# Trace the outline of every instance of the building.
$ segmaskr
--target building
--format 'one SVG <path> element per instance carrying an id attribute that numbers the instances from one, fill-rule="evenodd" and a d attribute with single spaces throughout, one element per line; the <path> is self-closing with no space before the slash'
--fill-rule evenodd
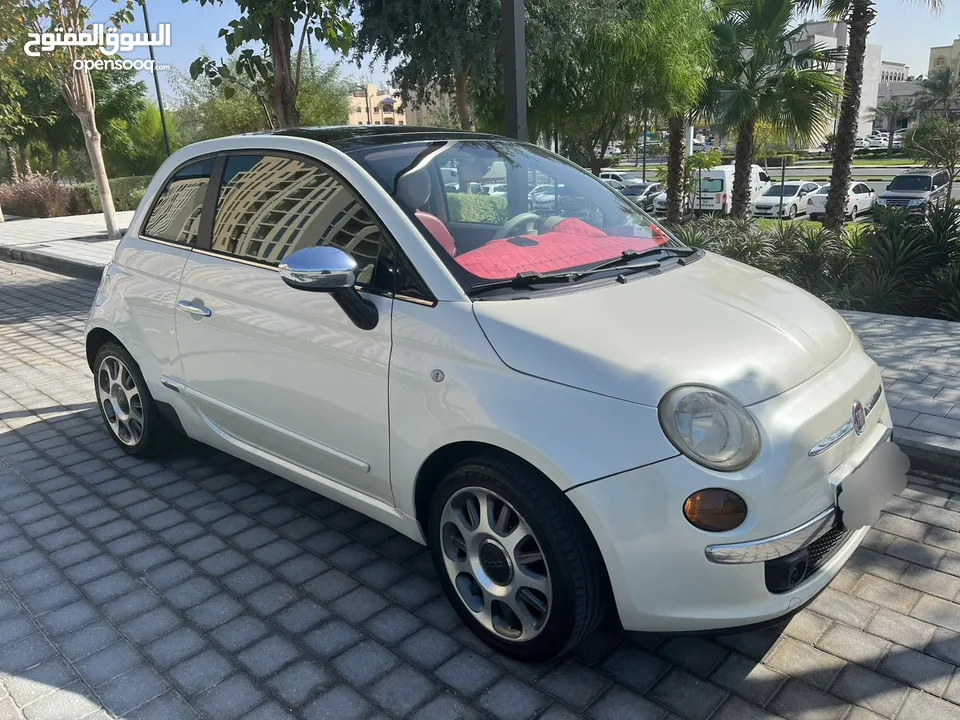
<path id="1" fill-rule="evenodd" d="M 930 52 L 928 71 L 928 75 L 937 69 L 948 67 L 953 69 L 955 73 L 960 73 L 960 36 L 950 45 L 931 47 Z"/>
<path id="2" fill-rule="evenodd" d="M 857 135 L 867 135 L 873 130 L 872 109 L 877 104 L 882 74 L 881 46 L 868 44 L 866 48 Z M 815 45 L 825 49 L 847 48 L 847 25 L 842 22 L 821 21 L 806 24 L 798 42 L 799 48 L 808 47 Z M 842 77 L 845 71 L 845 61 L 836 62 L 835 71 Z M 823 143 L 823 136 L 811 138 L 810 146 L 816 147 Z M 826 132 L 833 133 L 836 129 L 836 116 Z"/>
<path id="3" fill-rule="evenodd" d="M 909 67 L 907 64 L 883 60 L 881 64 L 881 82 L 902 82 L 907 81 L 910 76 Z"/>
<path id="4" fill-rule="evenodd" d="M 355 87 L 350 94 L 349 102 L 350 106 L 348 120 L 348 125 L 402 125 L 406 124 L 402 102 L 392 91 L 374 84 L 362 84 Z"/>

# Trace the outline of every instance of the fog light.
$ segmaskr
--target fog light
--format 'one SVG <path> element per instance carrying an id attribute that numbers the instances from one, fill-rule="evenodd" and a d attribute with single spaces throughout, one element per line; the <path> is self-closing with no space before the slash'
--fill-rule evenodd
<path id="1" fill-rule="evenodd" d="M 732 530 L 742 524 L 747 514 L 747 507 L 745 501 L 737 494 L 729 490 L 717 488 L 708 488 L 692 494 L 685 500 L 683 508 L 684 515 L 691 524 L 700 529 L 713 532 L 720 532 Z"/>

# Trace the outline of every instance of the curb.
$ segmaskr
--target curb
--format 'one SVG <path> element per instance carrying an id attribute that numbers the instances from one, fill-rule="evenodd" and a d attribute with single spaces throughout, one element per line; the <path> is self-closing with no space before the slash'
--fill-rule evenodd
<path id="1" fill-rule="evenodd" d="M 91 264 L 53 256 L 27 249 L 0 246 L 0 259 L 29 265 L 56 272 L 65 275 L 77 278 L 90 279 L 99 281 L 103 273 L 104 265 Z"/>

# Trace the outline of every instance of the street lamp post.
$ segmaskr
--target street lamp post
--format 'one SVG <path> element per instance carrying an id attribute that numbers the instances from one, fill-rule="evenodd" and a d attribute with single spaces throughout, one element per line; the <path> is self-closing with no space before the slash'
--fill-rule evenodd
<path id="1" fill-rule="evenodd" d="M 505 127 L 506 135 L 521 140 L 527 140 L 527 86 L 525 52 L 524 0 L 501 0 L 501 26 L 504 61 L 505 115 Z"/>
<path id="2" fill-rule="evenodd" d="M 157 98 L 158 108 L 160 116 L 165 148 L 167 156 L 171 155 L 171 150 L 168 131 L 162 99 L 153 46 L 149 44 L 149 52 L 151 63 L 153 67 L 153 74 Z M 139 0 L 143 13 L 145 28 L 148 38 L 151 34 L 149 21 L 146 0 Z"/>

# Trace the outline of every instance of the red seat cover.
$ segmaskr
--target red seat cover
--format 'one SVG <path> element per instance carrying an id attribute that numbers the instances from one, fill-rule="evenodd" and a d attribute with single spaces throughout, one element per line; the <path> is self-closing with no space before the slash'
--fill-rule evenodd
<path id="1" fill-rule="evenodd" d="M 635 237 L 611 235 L 575 218 L 569 218 L 558 223 L 547 232 L 537 235 L 519 236 L 536 242 L 529 245 L 512 243 L 509 238 L 496 239 L 480 247 L 457 256 L 457 263 L 476 276 L 488 279 L 500 279 L 513 277 L 521 271 L 549 272 L 596 263 L 608 259 L 617 257 L 627 250 L 644 250 L 668 242 L 668 236 L 654 224 L 649 226 L 650 237 Z"/>
<path id="2" fill-rule="evenodd" d="M 452 256 L 457 256 L 457 251 L 454 238 L 441 220 L 434 215 L 422 210 L 416 210 L 415 215 L 418 219 L 431 234 L 438 243 Z"/>

